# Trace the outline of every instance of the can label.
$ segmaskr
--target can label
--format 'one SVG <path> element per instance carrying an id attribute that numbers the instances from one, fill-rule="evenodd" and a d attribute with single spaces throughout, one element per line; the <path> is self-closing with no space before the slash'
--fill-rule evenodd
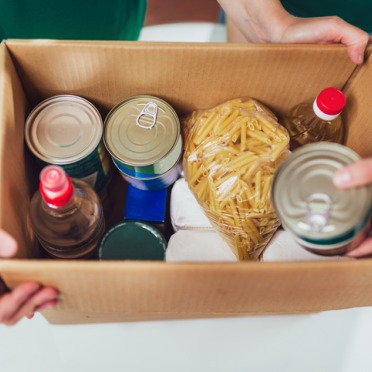
<path id="1" fill-rule="evenodd" d="M 169 171 L 165 173 L 160 176 L 152 178 L 140 178 L 132 177 L 128 176 L 114 160 L 114 164 L 116 165 L 120 172 L 122 177 L 129 183 L 133 186 L 138 189 L 145 190 L 158 190 L 166 188 L 175 182 L 179 177 L 182 170 L 182 166 L 180 162 L 173 166 Z"/>
<path id="2" fill-rule="evenodd" d="M 111 178 L 112 173 L 111 168 L 111 161 L 109 156 L 102 142 L 101 142 L 93 152 L 85 158 L 75 163 L 67 164 L 62 164 L 61 166 L 66 172 L 69 176 L 80 179 L 84 181 L 97 191 L 100 191 L 105 188 L 108 184 Z"/>
<path id="3" fill-rule="evenodd" d="M 140 166 L 130 165 L 123 162 L 117 159 L 113 158 L 115 164 L 121 172 L 130 177 L 144 179 L 151 179 L 157 177 L 161 177 L 175 167 L 175 168 L 180 158 L 182 150 L 182 139 L 180 136 L 176 145 L 169 155 L 161 159 L 156 163 L 145 166 Z"/>
<path id="4" fill-rule="evenodd" d="M 346 190 L 337 188 L 333 183 L 333 175 L 339 169 L 360 159 L 357 154 L 345 146 L 328 142 L 319 142 L 301 147 L 288 156 L 280 166 L 274 176 L 271 193 L 275 210 L 284 228 L 292 233 L 297 242 L 312 253 L 323 255 L 341 255 L 357 247 L 368 234 L 371 224 L 372 185 Z"/>
<path id="5" fill-rule="evenodd" d="M 70 177 L 76 178 L 84 181 L 92 187 L 95 191 L 100 192 L 109 184 L 112 176 L 112 165 L 110 157 L 105 148 L 102 142 L 100 143 L 93 152 L 83 159 L 73 163 L 65 164 L 59 164 Z M 49 164 L 56 165 L 51 162 L 50 163 L 38 160 L 43 167 Z"/>

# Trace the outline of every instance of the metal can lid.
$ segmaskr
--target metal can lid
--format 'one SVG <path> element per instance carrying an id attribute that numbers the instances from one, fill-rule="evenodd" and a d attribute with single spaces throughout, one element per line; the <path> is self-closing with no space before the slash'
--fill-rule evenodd
<path id="1" fill-rule="evenodd" d="M 158 229 L 149 224 L 139 221 L 125 221 L 114 226 L 104 236 L 99 246 L 98 253 L 99 260 L 164 260 L 165 252 L 167 244 L 165 239 Z"/>
<path id="2" fill-rule="evenodd" d="M 107 149 L 113 157 L 126 164 L 142 166 L 156 163 L 170 153 L 178 141 L 180 134 L 180 124 L 178 116 L 172 107 L 166 102 L 160 98 L 148 95 L 141 95 L 132 97 L 116 105 L 109 113 L 105 121 L 103 138 Z"/>
<path id="3" fill-rule="evenodd" d="M 288 156 L 278 169 L 274 177 L 272 188 L 272 199 L 275 210 L 282 224 L 297 237 L 306 241 L 324 244 L 333 244 L 340 239 L 347 240 L 355 232 L 363 227 L 370 215 L 372 198 L 372 186 L 366 186 L 348 190 L 338 189 L 333 183 L 333 176 L 336 171 L 346 165 L 356 161 L 361 158 L 353 151 L 345 146 L 327 142 L 319 142 L 301 147 Z"/>
<path id="4" fill-rule="evenodd" d="M 73 163 L 82 159 L 89 155 L 98 145 L 102 137 L 103 127 L 103 123 L 100 114 L 93 104 L 81 97 L 72 95 L 57 95 L 43 101 L 33 109 L 27 118 L 25 128 L 25 136 L 27 144 L 31 151 L 40 159 L 48 163 L 57 164 L 68 164 Z"/>

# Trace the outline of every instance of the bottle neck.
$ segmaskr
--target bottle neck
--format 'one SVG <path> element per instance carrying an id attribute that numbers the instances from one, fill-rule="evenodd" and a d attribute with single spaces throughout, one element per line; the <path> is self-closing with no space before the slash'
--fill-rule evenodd
<path id="1" fill-rule="evenodd" d="M 321 119 L 325 121 L 331 121 L 337 118 L 340 114 L 330 115 L 326 114 L 320 110 L 317 104 L 316 99 L 315 98 L 313 105 L 313 110 L 316 116 Z"/>
<path id="2" fill-rule="evenodd" d="M 43 204 L 42 202 L 42 204 L 43 208 L 51 215 L 63 217 L 64 216 L 74 214 L 78 207 L 78 200 L 77 200 L 75 195 L 73 195 L 69 201 L 65 204 L 61 206 L 59 205 L 57 206 L 51 203 L 46 202 L 42 197 Z"/>

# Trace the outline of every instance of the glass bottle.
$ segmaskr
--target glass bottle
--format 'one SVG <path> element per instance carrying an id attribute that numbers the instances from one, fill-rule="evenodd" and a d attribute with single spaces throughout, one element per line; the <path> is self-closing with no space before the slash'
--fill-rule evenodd
<path id="1" fill-rule="evenodd" d="M 333 87 L 329 87 L 321 91 L 313 102 L 304 102 L 294 107 L 283 119 L 282 123 L 288 131 L 291 139 L 290 148 L 293 150 L 302 145 L 310 143 L 323 141 L 343 143 L 344 130 L 342 120 L 340 115 L 346 103 L 345 95 L 339 90 Z"/>
<path id="2" fill-rule="evenodd" d="M 95 250 L 105 230 L 105 224 L 101 202 L 96 193 L 86 182 L 68 177 L 62 168 L 51 164 L 41 171 L 39 189 L 32 198 L 30 206 L 30 219 L 33 230 L 41 245 L 51 258 L 69 259 L 90 258 L 95 255 Z"/>

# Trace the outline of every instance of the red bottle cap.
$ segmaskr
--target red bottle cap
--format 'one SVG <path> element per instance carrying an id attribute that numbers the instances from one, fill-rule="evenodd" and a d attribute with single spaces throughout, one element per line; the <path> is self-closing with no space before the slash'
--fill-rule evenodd
<path id="1" fill-rule="evenodd" d="M 316 99 L 316 103 L 320 111 L 327 115 L 337 115 L 341 113 L 346 103 L 346 98 L 342 91 L 332 87 L 330 87 L 325 89 L 320 92 Z"/>
<path id="2" fill-rule="evenodd" d="M 42 196 L 46 203 L 53 205 L 57 207 L 63 206 L 69 202 L 73 194 L 73 186 L 70 178 L 66 175 L 64 171 L 61 167 L 53 165 L 44 167 L 40 174 L 40 182 L 39 189 Z"/>

